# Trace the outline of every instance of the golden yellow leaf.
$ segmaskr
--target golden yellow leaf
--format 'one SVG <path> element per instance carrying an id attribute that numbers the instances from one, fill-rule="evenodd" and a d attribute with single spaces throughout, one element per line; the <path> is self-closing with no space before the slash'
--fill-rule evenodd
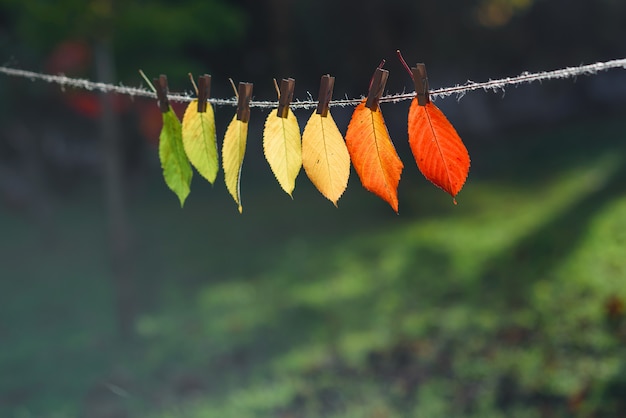
<path id="1" fill-rule="evenodd" d="M 188 106 L 183 117 L 182 128 L 182 136 L 184 148 L 187 156 L 198 172 L 212 184 L 213 184 L 216 178 L 219 166 L 216 139 L 216 134 L 214 114 L 211 104 L 207 103 L 205 112 L 200 113 L 197 111 L 198 101 L 194 99 Z"/>
<path id="2" fill-rule="evenodd" d="M 239 212 L 242 213 L 242 208 L 240 190 L 240 184 L 241 172 L 246 146 L 248 126 L 248 122 L 243 122 L 237 119 L 236 114 L 228 127 L 224 139 L 222 149 L 222 160 L 226 185 L 229 192 L 238 205 Z"/>
<path id="3" fill-rule="evenodd" d="M 265 156 L 275 176 L 283 190 L 291 196 L 292 192 L 295 187 L 295 180 L 302 166 L 302 149 L 300 131 L 297 121 L 293 113 L 289 108 L 287 118 L 282 118 L 277 116 L 277 109 L 273 109 L 268 116 L 265 123 L 263 144 Z"/>
<path id="4" fill-rule="evenodd" d="M 305 126 L 302 138 L 302 161 L 306 174 L 319 191 L 336 206 L 338 200 L 347 187 L 350 171 L 350 157 L 342 135 L 329 112 L 325 118 L 314 112 Z"/>

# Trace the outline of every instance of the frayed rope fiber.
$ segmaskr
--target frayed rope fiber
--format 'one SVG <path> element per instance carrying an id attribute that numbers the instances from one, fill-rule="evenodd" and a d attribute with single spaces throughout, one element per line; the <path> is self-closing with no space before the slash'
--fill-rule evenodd
<path id="1" fill-rule="evenodd" d="M 600 72 L 618 68 L 626 69 L 626 58 L 624 58 L 580 66 L 563 68 L 557 70 L 532 73 L 525 72 L 517 76 L 487 81 L 478 83 L 470 81 L 460 85 L 432 90 L 429 92 L 432 99 L 440 98 L 452 95 L 462 96 L 469 92 L 477 90 L 490 91 L 503 91 L 504 87 L 546 80 L 574 78 L 581 75 L 594 75 Z M 66 87 L 139 97 L 156 98 L 156 94 L 145 88 L 132 87 L 96 82 L 85 79 L 72 78 L 61 75 L 53 75 L 0 66 L 0 73 L 12 76 L 42 81 Z M 397 103 L 415 98 L 415 92 L 406 93 L 387 95 L 380 98 L 380 102 L 387 103 Z M 364 99 L 361 98 L 332 100 L 329 106 L 356 106 Z M 291 102 L 290 107 L 294 109 L 310 109 L 316 107 L 319 102 L 311 100 Z M 274 108 L 278 106 L 278 101 L 250 101 L 250 108 Z M 209 102 L 218 106 L 237 106 L 237 98 L 227 99 L 210 98 Z M 167 96 L 169 100 L 180 102 L 189 102 L 195 99 L 189 94 L 174 93 Z"/>

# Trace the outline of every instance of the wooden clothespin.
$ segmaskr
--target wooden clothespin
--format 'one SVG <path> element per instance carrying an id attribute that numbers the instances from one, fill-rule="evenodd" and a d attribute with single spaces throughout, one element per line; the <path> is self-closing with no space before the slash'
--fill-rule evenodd
<path id="1" fill-rule="evenodd" d="M 199 77 L 198 82 L 198 88 L 197 97 L 198 101 L 197 106 L 197 110 L 200 114 L 206 112 L 207 99 L 210 97 L 211 76 L 207 74 Z"/>
<path id="2" fill-rule="evenodd" d="M 289 105 L 292 101 L 295 87 L 295 81 L 292 77 L 287 79 L 282 79 L 281 82 L 279 92 L 279 100 L 278 105 L 277 116 L 283 118 L 287 118 L 288 115 Z"/>
<path id="3" fill-rule="evenodd" d="M 240 82 L 238 88 L 238 95 L 237 116 L 237 120 L 239 120 L 246 123 L 249 122 L 250 114 L 250 103 L 252 95 L 253 85 L 252 83 L 248 83 Z"/>
<path id="4" fill-rule="evenodd" d="M 318 104 L 317 108 L 316 113 L 321 115 L 322 117 L 326 117 L 328 113 L 329 109 L 329 104 L 331 100 L 334 86 L 335 77 L 331 77 L 330 75 L 323 75 L 321 78 L 319 94 L 318 99 Z"/>
<path id="5" fill-rule="evenodd" d="M 163 74 L 158 77 L 153 79 L 158 101 L 159 107 L 162 113 L 165 113 L 169 111 L 169 102 L 167 97 L 168 91 L 168 85 L 167 76 Z"/>
<path id="6" fill-rule="evenodd" d="M 379 100 L 383 93 L 389 75 L 389 71 L 383 69 L 379 67 L 376 70 L 372 78 L 365 106 L 373 111 L 377 110 L 378 106 Z"/>
<path id="7" fill-rule="evenodd" d="M 429 85 L 425 65 L 424 63 L 418 63 L 416 66 L 411 68 L 412 73 L 415 86 L 416 96 L 417 94 L 418 105 L 423 106 L 430 102 L 429 93 Z"/>

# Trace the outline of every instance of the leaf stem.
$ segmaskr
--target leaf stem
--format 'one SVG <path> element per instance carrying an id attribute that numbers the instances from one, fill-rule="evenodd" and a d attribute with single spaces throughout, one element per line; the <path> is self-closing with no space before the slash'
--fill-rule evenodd
<path id="1" fill-rule="evenodd" d="M 230 78 L 228 79 L 232 87 L 236 97 L 238 98 L 238 91 L 232 78 Z"/>
<path id="2" fill-rule="evenodd" d="M 273 78 L 273 81 L 274 85 L 278 98 L 279 100 L 280 98 L 280 89 L 278 84 L 276 78 Z"/>
<path id="3" fill-rule="evenodd" d="M 139 68 L 139 72 L 142 77 L 146 82 L 152 91 L 156 94 L 156 89 L 152 83 L 150 81 L 144 72 L 140 69 Z"/>
<path id="4" fill-rule="evenodd" d="M 190 72 L 189 71 L 188 75 L 196 93 L 196 96 L 198 96 L 198 88 L 193 77 L 192 73 Z"/>
<path id="5" fill-rule="evenodd" d="M 397 56 L 398 57 L 405 69 L 408 73 L 413 80 L 413 74 L 409 66 L 403 57 L 399 49 L 395 51 Z"/>

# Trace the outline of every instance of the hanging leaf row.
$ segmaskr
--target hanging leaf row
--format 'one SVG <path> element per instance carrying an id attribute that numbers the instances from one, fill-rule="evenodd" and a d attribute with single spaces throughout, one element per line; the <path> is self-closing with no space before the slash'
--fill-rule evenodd
<path id="1" fill-rule="evenodd" d="M 397 189 L 404 166 L 397 153 L 386 126 L 379 104 L 389 73 L 382 68 L 383 62 L 376 70 L 371 81 L 368 96 L 355 108 L 344 138 L 328 110 L 335 78 L 327 75 L 322 77 L 318 107 L 309 118 L 302 134 L 296 117 L 289 107 L 296 82 L 292 79 L 283 79 L 278 90 L 278 108 L 271 111 L 266 119 L 263 134 L 264 155 L 280 187 L 291 197 L 295 188 L 296 178 L 303 167 L 308 177 L 322 195 L 336 205 L 347 187 L 351 162 L 364 188 L 386 201 L 397 214 L 399 207 Z M 166 184 L 178 197 L 182 208 L 189 193 L 192 176 L 191 164 L 211 185 L 215 182 L 220 165 L 213 108 L 209 102 L 210 75 L 200 77 L 197 89 L 198 99 L 190 102 L 186 110 L 181 124 L 167 100 L 167 80 L 164 75 L 155 80 L 156 91 L 163 117 L 163 126 L 160 137 L 159 154 Z M 427 79 L 423 63 L 410 70 L 416 87 L 416 96 L 411 103 L 408 116 L 408 136 L 410 148 L 420 171 L 428 180 L 451 195 L 455 204 L 455 198 L 467 180 L 470 164 L 469 154 L 458 134 L 446 117 L 429 99 Z M 226 186 L 241 213 L 243 208 L 240 184 L 247 139 L 252 83 L 240 83 L 237 92 L 238 102 L 237 111 L 227 129 L 222 142 L 221 160 Z"/>

